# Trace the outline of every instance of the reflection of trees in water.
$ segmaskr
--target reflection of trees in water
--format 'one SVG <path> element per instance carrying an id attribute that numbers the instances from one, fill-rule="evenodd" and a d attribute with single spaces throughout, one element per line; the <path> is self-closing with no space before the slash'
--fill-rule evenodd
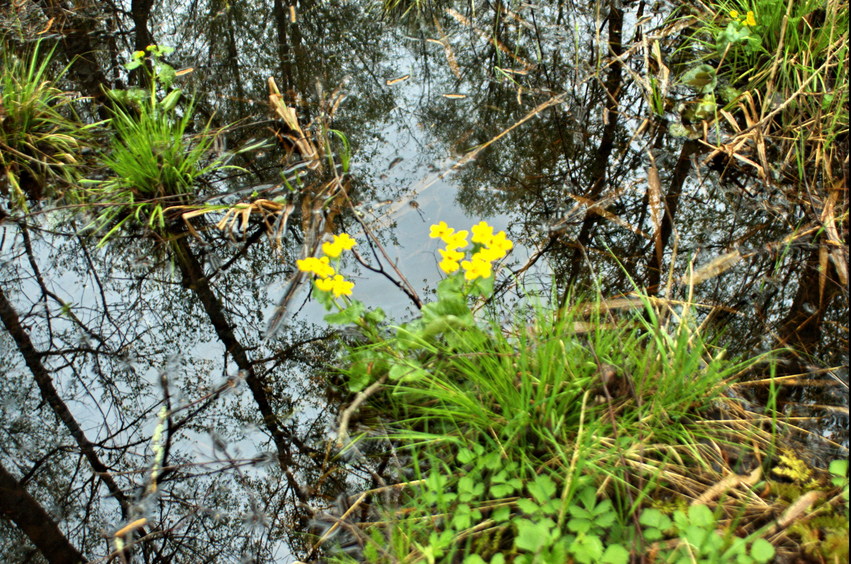
<path id="1" fill-rule="evenodd" d="M 630 77 L 644 72 L 640 55 L 627 57 L 628 73 L 612 58 L 636 30 L 623 28 L 624 14 L 607 8 L 598 19 L 600 44 L 586 39 L 533 60 L 537 66 L 512 82 L 497 79 L 496 60 L 509 60 L 494 42 L 456 57 L 463 69 L 463 82 L 446 73 L 444 84 L 472 94 L 463 111 L 451 110 L 452 101 L 441 101 L 424 110 L 436 133 L 461 152 L 484 143 L 516 122 L 548 95 L 564 95 L 564 104 L 547 110 L 489 147 L 458 173 L 459 201 L 472 215 L 507 214 L 517 219 L 513 233 L 533 245 L 548 241 L 546 259 L 560 282 L 588 289 L 594 279 L 608 296 L 631 291 L 628 277 L 653 291 L 665 286 L 675 251 L 674 280 L 684 276 L 692 259 L 699 265 L 736 248 L 745 256 L 734 268 L 694 288 L 694 300 L 713 306 L 714 325 L 734 352 L 744 354 L 788 344 L 816 356 L 821 364 L 847 364 L 834 326 L 824 337 L 822 319 L 847 311 L 847 294 L 840 289 L 835 274 L 828 273 L 824 291 L 818 295 L 818 233 L 783 244 L 787 237 L 806 226 L 811 213 L 807 201 L 792 203 L 782 192 L 748 177 L 720 176 L 701 162 L 705 154 L 698 143 L 669 137 L 664 121 L 643 121 L 650 114 L 642 92 Z M 534 53 L 535 34 L 517 32 L 519 20 L 497 19 L 492 12 L 484 12 L 473 26 L 454 28 L 446 33 L 469 35 L 472 44 L 476 27 L 492 30 L 502 45 L 523 56 Z M 571 37 L 574 28 L 556 10 L 535 12 L 534 25 L 544 33 Z M 658 169 L 662 213 L 654 223 L 648 182 L 651 153 Z M 564 65 L 564 61 L 595 61 L 603 62 L 597 73 L 592 66 Z M 596 21 L 593 11 L 573 16 L 572 21 Z M 682 283 L 667 294 L 678 299 L 687 294 Z M 588 208 L 602 201 L 602 214 Z M 805 361 L 795 363 L 789 370 L 802 369 Z M 529 10 L 519 13 L 532 22 Z M 660 234 L 659 255 L 655 234 Z M 498 35 L 500 29 L 516 31 Z"/>
<path id="2" fill-rule="evenodd" d="M 6 253 L 8 261 L 2 287 L 44 365 L 42 375 L 57 388 L 49 410 L 22 364 L 6 382 L 19 382 L 27 394 L 8 395 L 7 412 L 42 413 L 50 425 L 10 425 L 4 443 L 3 467 L 22 479 L 21 491 L 33 491 L 75 546 L 89 555 L 106 555 L 114 530 L 143 516 L 148 521 L 134 532 L 147 540 L 133 553 L 142 560 L 185 559 L 236 561 L 252 554 L 257 561 L 276 561 L 303 547 L 308 503 L 319 504 L 343 491 L 345 475 L 332 467 L 321 447 L 329 421 L 323 380 L 311 377 L 329 357 L 324 331 L 296 318 L 272 340 L 264 339 L 271 287 L 281 287 L 300 248 L 299 222 L 294 217 L 279 254 L 272 252 L 262 236 L 264 226 L 252 221 L 245 242 L 230 243 L 208 225 L 200 241 L 182 234 L 170 247 L 140 232 L 112 240 L 103 250 L 73 233 L 31 235 L 33 251 L 27 260 L 19 233 L 7 226 Z M 358 7 L 300 6 L 297 25 L 283 21 L 280 2 L 275 4 L 278 29 L 267 25 L 271 6 L 223 4 L 209 7 L 213 17 L 199 19 L 199 26 L 184 26 L 192 40 L 178 41 L 172 64 L 197 67 L 192 77 L 204 92 L 207 113 L 221 124 L 253 115 L 263 117 L 229 134 L 230 144 L 252 137 L 274 138 L 269 130 L 279 126 L 266 119 L 266 79 L 277 74 L 305 124 L 348 74 L 355 74 L 336 123 L 357 147 L 370 131 L 365 125 L 384 115 L 393 100 L 372 74 L 383 64 L 384 37 Z M 183 19 L 205 11 L 200 5 L 170 7 L 133 2 L 135 34 L 81 48 L 94 53 L 86 60 L 103 65 L 110 50 L 127 53 L 153 42 L 174 45 L 169 27 L 183 29 Z M 149 448 L 156 414 L 167 398 L 175 414 L 168 419 L 166 460 L 156 491 L 147 491 L 153 454 Z M 276 178 L 283 165 L 279 150 L 267 149 L 266 157 L 247 163 L 257 176 L 228 179 L 232 190 Z M 30 552 L 20 532 L 3 524 L 2 551 L 8 555 Z M 55 427 L 51 414 L 68 405 L 67 424 Z M 85 93 L 99 89 L 111 72 L 82 87 Z M 16 358 L 21 348 L 5 339 L 7 357 Z M 116 14 L 112 21 L 127 30 L 134 25 Z M 222 190 L 221 182 L 202 193 L 207 198 Z M 33 234 L 47 224 L 35 215 Z M 114 483 L 112 498 L 100 482 Z M 68 454 L 91 450 L 90 459 Z M 77 63 L 71 79 L 86 71 Z M 81 430 L 73 441 L 68 426 Z M 346 36 L 348 44 L 326 39 Z M 291 52 L 288 65 L 278 54 Z M 38 284 L 35 267 L 45 275 Z M 317 80 L 327 93 L 318 94 Z M 46 526 L 41 534 L 56 534 Z M 342 30 L 359 29 L 357 36 Z"/>
<path id="3" fill-rule="evenodd" d="M 7 452 L 15 452 L 14 465 L 43 494 L 48 508 L 58 503 L 58 512 L 72 523 L 81 518 L 87 530 L 99 523 L 107 533 L 123 520 L 148 517 L 146 532 L 164 536 L 145 548 L 151 554 L 190 549 L 206 555 L 214 551 L 234 558 L 247 550 L 266 560 L 282 550 L 279 540 L 304 527 L 303 515 L 293 504 L 293 496 L 308 501 L 314 496 L 305 486 L 317 482 L 322 457 L 308 445 L 324 440 L 325 423 L 317 383 L 302 376 L 317 369 L 326 356 L 315 329 L 294 324 L 291 331 L 270 343 L 262 343 L 262 311 L 266 308 L 265 271 L 278 268 L 258 246 L 232 267 L 257 274 L 249 277 L 223 271 L 210 282 L 213 289 L 228 297 L 218 304 L 234 330 L 231 344 L 250 350 L 255 378 L 263 383 L 262 395 L 269 404 L 268 415 L 278 416 L 280 432 L 293 434 L 284 444 L 267 438 L 276 427 L 263 424 L 248 376 L 236 391 L 224 386 L 225 395 L 212 393 L 238 372 L 229 357 L 222 361 L 223 347 L 209 331 L 210 321 L 194 288 L 183 289 L 167 264 L 129 272 L 109 251 L 126 256 L 151 255 L 151 244 L 137 240 L 119 241 L 105 253 L 89 248 L 86 239 L 49 235 L 29 235 L 33 252 L 27 262 L 12 262 L 6 267 L 4 289 L 14 293 L 14 307 L 21 319 L 21 331 L 29 335 L 37 352 L 32 361 L 43 366 L 41 377 L 55 385 L 57 406 L 67 405 L 69 421 L 76 424 L 80 437 L 56 440 L 67 432 L 36 431 L 31 424 L 9 426 Z M 165 398 L 160 380 L 167 383 L 172 409 L 191 404 L 173 414 L 168 432 L 169 453 L 156 495 L 139 496 L 147 481 L 151 421 Z M 39 392 L 27 383 L 28 395 L 6 395 L 8 413 L 39 413 Z M 113 482 L 122 510 L 99 490 L 87 463 Z M 102 540 L 92 537 L 77 544 L 87 552 L 99 553 Z M 74 442 L 90 445 L 91 457 L 74 460 Z M 7 359 L 27 351 L 4 338 Z M 206 251 L 225 254 L 217 242 L 211 238 Z M 52 296 L 80 301 L 65 309 Z M 35 272 L 62 273 L 58 281 L 50 273 L 36 280 Z M 46 258 L 50 249 L 58 250 L 55 261 Z M 7 240 L 20 235 L 7 228 Z M 287 459 L 276 469 L 285 447 Z M 249 522 L 268 524 L 262 527 L 247 527 Z M 261 453 L 271 448 L 275 454 L 269 458 Z M 326 479 L 324 486 L 334 488 L 334 480 Z M 11 530 L 7 542 L 17 543 Z M 18 415 L 7 420 L 26 422 Z M 28 370 L 19 365 L 12 374 Z M 262 467 L 253 458 L 262 455 Z"/>

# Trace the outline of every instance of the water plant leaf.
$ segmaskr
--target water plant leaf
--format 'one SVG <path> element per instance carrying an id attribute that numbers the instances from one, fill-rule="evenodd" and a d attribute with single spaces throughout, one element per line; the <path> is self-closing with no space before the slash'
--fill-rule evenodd
<path id="1" fill-rule="evenodd" d="M 161 108 L 165 111 L 171 111 L 176 105 L 179 99 L 182 94 L 182 90 L 178 89 L 175 89 L 168 94 L 160 103 Z"/>
<path id="2" fill-rule="evenodd" d="M 326 322 L 332 325 L 343 325 L 353 323 L 362 317 L 365 307 L 363 303 L 358 301 L 354 301 L 347 307 L 339 312 L 327 314 L 324 318 Z"/>
<path id="3" fill-rule="evenodd" d="M 681 82 L 696 89 L 701 93 L 708 93 L 713 91 L 717 84 L 717 78 L 715 69 L 711 66 L 707 64 L 699 64 L 685 72 L 680 78 Z"/>

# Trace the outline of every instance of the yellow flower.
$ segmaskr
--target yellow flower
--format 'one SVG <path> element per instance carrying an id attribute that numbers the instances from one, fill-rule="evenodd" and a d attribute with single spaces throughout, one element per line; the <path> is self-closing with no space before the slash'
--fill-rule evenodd
<path id="1" fill-rule="evenodd" d="M 739 15 L 739 12 L 735 10 L 731 10 L 729 13 L 730 17 L 734 19 L 738 19 Z"/>
<path id="2" fill-rule="evenodd" d="M 478 224 L 473 226 L 471 229 L 473 235 L 471 239 L 472 243 L 480 243 L 485 245 L 489 244 L 490 240 L 493 236 L 493 228 L 483 220 Z"/>
<path id="3" fill-rule="evenodd" d="M 146 48 L 147 51 L 152 51 L 156 49 L 158 45 L 154 44 L 150 44 L 152 45 L 148 45 Z"/>
<path id="4" fill-rule="evenodd" d="M 483 261 L 492 262 L 503 258 L 507 254 L 502 250 L 497 248 L 485 247 L 480 249 L 477 253 L 473 255 L 472 260 L 479 260 Z"/>
<path id="5" fill-rule="evenodd" d="M 497 249 L 503 252 L 503 255 L 513 248 L 513 242 L 509 239 L 507 237 L 504 231 L 500 231 L 493 236 L 487 246 L 492 249 Z"/>
<path id="6" fill-rule="evenodd" d="M 454 229 L 449 227 L 443 220 L 441 222 L 430 227 L 430 238 L 440 238 L 442 239 L 447 236 L 451 236 L 454 232 Z"/>
<path id="7" fill-rule="evenodd" d="M 352 237 L 346 233 L 342 233 L 334 236 L 334 243 L 340 246 L 344 250 L 350 250 L 356 245 L 356 241 Z"/>
<path id="8" fill-rule="evenodd" d="M 334 268 L 330 266 L 328 257 L 317 258 L 315 257 L 309 257 L 305 259 L 296 261 L 298 269 L 303 272 L 311 273 L 322 279 L 327 278 L 335 274 Z"/>
<path id="9" fill-rule="evenodd" d="M 492 274 L 492 270 L 490 262 L 484 260 L 476 259 L 475 257 L 470 261 L 462 261 L 461 266 L 465 271 L 465 279 L 469 281 L 478 278 L 489 278 Z"/>
<path id="10" fill-rule="evenodd" d="M 447 250 L 456 250 L 468 246 L 467 237 L 469 232 L 464 230 L 443 236 L 442 239 L 446 246 Z"/>
<path id="11" fill-rule="evenodd" d="M 755 19 L 755 15 L 753 11 L 748 11 L 746 16 L 742 23 L 746 26 L 750 26 L 751 27 L 756 26 L 757 23 Z"/>
<path id="12" fill-rule="evenodd" d="M 448 248 L 446 249 L 440 249 L 438 250 L 441 255 L 445 261 L 455 262 L 459 261 L 464 257 L 464 253 L 453 249 Z"/>
<path id="13" fill-rule="evenodd" d="M 443 259 L 445 260 L 440 261 L 438 265 L 446 274 L 451 274 L 459 270 L 460 266 L 458 261 L 452 261 L 447 259 Z"/>
<path id="14" fill-rule="evenodd" d="M 135 51 L 132 55 L 133 59 L 140 59 L 146 56 L 144 51 Z"/>
<path id="15" fill-rule="evenodd" d="M 332 278 L 325 278 L 323 279 L 316 279 L 315 284 L 316 288 L 324 292 L 331 292 L 334 287 L 334 282 Z"/>
<path id="16" fill-rule="evenodd" d="M 325 292 L 331 292 L 335 298 L 337 298 L 343 295 L 351 295 L 355 283 L 345 280 L 341 275 L 337 274 L 332 278 L 328 278 L 316 280 L 316 288 Z"/>
<path id="17" fill-rule="evenodd" d="M 332 258 L 336 258 L 341 254 L 343 250 L 351 250 L 356 244 L 355 240 L 347 234 L 344 233 L 333 237 L 333 241 L 323 243 L 322 248 L 324 254 Z"/>
<path id="18" fill-rule="evenodd" d="M 334 285 L 332 290 L 334 297 L 339 297 L 343 295 L 349 296 L 352 294 L 352 290 L 354 286 L 354 283 L 346 280 L 339 274 L 334 277 Z"/>

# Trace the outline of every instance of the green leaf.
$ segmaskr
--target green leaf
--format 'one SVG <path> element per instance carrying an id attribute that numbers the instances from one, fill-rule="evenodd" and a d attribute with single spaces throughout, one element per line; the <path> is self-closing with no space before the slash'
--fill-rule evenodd
<path id="1" fill-rule="evenodd" d="M 628 564 L 630 557 L 630 553 L 622 545 L 614 544 L 607 547 L 600 561 L 605 564 Z"/>
<path id="2" fill-rule="evenodd" d="M 659 510 L 650 508 L 643 511 L 639 517 L 639 523 L 647 527 L 651 527 L 659 529 L 663 531 L 669 529 L 672 525 L 671 519 Z"/>
<path id="3" fill-rule="evenodd" d="M 517 534 L 515 538 L 515 545 L 518 549 L 525 550 L 532 553 L 536 553 L 550 543 L 552 533 L 551 527 L 547 522 L 552 523 L 552 520 L 544 520 L 540 522 L 534 522 L 527 519 L 520 519 L 513 522 L 517 528 Z"/>
<path id="4" fill-rule="evenodd" d="M 538 512 L 540 508 L 538 504 L 531 500 L 526 498 L 522 498 L 517 501 L 517 505 L 519 509 L 523 512 L 527 514 L 532 515 Z"/>
<path id="5" fill-rule="evenodd" d="M 683 538 L 695 548 L 700 549 L 704 544 L 708 536 L 711 531 L 703 526 L 695 525 L 688 525 L 680 534 L 681 538 Z"/>
<path id="6" fill-rule="evenodd" d="M 472 512 L 470 506 L 466 504 L 459 504 L 453 512 L 451 523 L 453 529 L 457 531 L 469 528 L 472 522 Z"/>
<path id="7" fill-rule="evenodd" d="M 327 314 L 324 318 L 326 322 L 332 325 L 340 325 L 349 324 L 354 322 L 362 317 L 365 307 L 363 303 L 359 301 L 352 301 L 350 305 L 338 313 Z"/>
<path id="8" fill-rule="evenodd" d="M 694 111 L 694 117 L 703 120 L 714 118 L 717 110 L 714 94 L 710 92 L 705 94 L 698 103 Z"/>
<path id="9" fill-rule="evenodd" d="M 529 493 L 538 501 L 539 505 L 542 505 L 551 500 L 556 491 L 556 484 L 548 475 L 539 475 L 528 486 Z"/>
<path id="10" fill-rule="evenodd" d="M 602 557 L 604 549 L 602 542 L 596 535 L 579 535 L 570 546 L 570 550 L 573 554 L 576 561 L 582 564 L 589 564 L 600 561 Z"/>
<path id="11" fill-rule="evenodd" d="M 838 459 L 832 461 L 829 466 L 829 470 L 830 474 L 838 477 L 847 478 L 848 474 L 848 469 L 849 461 L 846 459 Z"/>
<path id="12" fill-rule="evenodd" d="M 686 71 L 680 78 L 680 82 L 694 88 L 699 92 L 704 93 L 712 92 L 715 88 L 717 83 L 717 79 L 715 69 L 711 66 L 707 64 L 700 64 Z"/>
<path id="13" fill-rule="evenodd" d="M 581 519 L 573 518 L 568 521 L 567 526 L 570 531 L 577 533 L 588 533 L 592 529 L 593 523 L 586 519 Z"/>
<path id="14" fill-rule="evenodd" d="M 172 66 L 162 63 L 158 65 L 157 76 L 162 85 L 167 89 L 170 88 L 176 78 L 176 72 Z"/>
<path id="15" fill-rule="evenodd" d="M 477 455 L 471 450 L 467 448 L 460 448 L 455 458 L 463 465 L 471 462 L 476 459 Z"/>
<path id="16" fill-rule="evenodd" d="M 688 508 L 688 515 L 690 523 L 697 526 L 709 529 L 714 527 L 716 520 L 711 510 L 706 505 L 695 505 Z"/>
<path id="17" fill-rule="evenodd" d="M 175 89 L 168 94 L 160 103 L 161 108 L 165 111 L 171 111 L 176 105 L 182 93 L 181 89 Z"/>
<path id="18" fill-rule="evenodd" d="M 463 564 L 487 564 L 487 562 L 481 557 L 475 554 L 471 554 L 466 556 L 463 561 Z"/>
<path id="19" fill-rule="evenodd" d="M 466 297 L 463 291 L 464 283 L 463 277 L 459 276 L 450 276 L 438 282 L 437 292 L 438 300 L 441 301 L 445 299 L 461 299 L 465 301 Z"/>
<path id="20" fill-rule="evenodd" d="M 391 366 L 388 373 L 389 378 L 394 381 L 407 382 L 415 381 L 426 377 L 430 374 L 417 362 L 409 359 L 405 364 L 398 363 Z"/>
<path id="21" fill-rule="evenodd" d="M 497 523 L 503 522 L 509 519 L 511 515 L 511 510 L 509 506 L 505 506 L 495 509 L 490 517 Z"/>
<path id="22" fill-rule="evenodd" d="M 473 477 L 465 476 L 459 480 L 458 487 L 460 501 L 470 501 L 481 496 L 485 489 L 485 484 L 480 481 L 475 480 Z"/>
<path id="23" fill-rule="evenodd" d="M 491 495 L 495 498 L 503 498 L 509 496 L 517 490 L 512 484 L 504 483 L 506 484 L 492 484 L 489 491 Z"/>
<path id="24" fill-rule="evenodd" d="M 753 543 L 751 547 L 750 554 L 752 558 L 761 564 L 771 561 L 775 555 L 775 550 L 772 544 L 766 540 L 758 537 Z"/>
<path id="25" fill-rule="evenodd" d="M 377 325 L 381 323 L 385 319 L 386 315 L 384 311 L 380 308 L 377 308 L 368 312 L 364 316 L 364 320 L 368 323 Z"/>

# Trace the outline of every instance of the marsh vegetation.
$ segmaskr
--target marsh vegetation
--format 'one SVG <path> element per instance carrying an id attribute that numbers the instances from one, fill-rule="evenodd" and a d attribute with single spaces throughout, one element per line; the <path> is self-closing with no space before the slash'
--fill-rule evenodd
<path id="1" fill-rule="evenodd" d="M 841 2 L 519 2 L 211 2 L 203 3 L 15 3 L 0 6 L 2 61 L 0 81 L 0 306 L 2 359 L 0 461 L 0 552 L 11 562 L 578 562 L 840 562 L 848 559 L 848 6 Z"/>

